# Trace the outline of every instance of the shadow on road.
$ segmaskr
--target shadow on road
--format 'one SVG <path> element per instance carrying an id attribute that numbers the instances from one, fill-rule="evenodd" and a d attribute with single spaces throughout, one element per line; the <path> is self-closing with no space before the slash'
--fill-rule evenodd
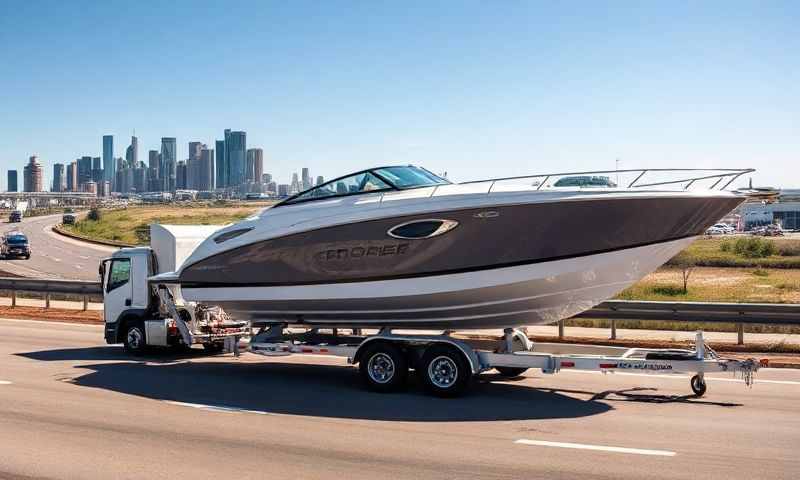
<path id="1" fill-rule="evenodd" d="M 155 361 L 131 362 L 118 346 L 43 351 L 17 354 L 23 357 L 43 361 L 82 361 L 111 360 L 116 362 L 78 365 L 74 368 L 90 370 L 70 381 L 75 385 L 102 389 L 159 400 L 166 400 L 286 414 L 338 418 L 417 422 L 440 421 L 493 421 L 584 417 L 603 413 L 612 409 L 608 404 L 594 400 L 583 400 L 555 392 L 509 383 L 476 382 L 470 395 L 454 399 L 441 399 L 424 395 L 412 373 L 408 392 L 381 395 L 362 389 L 357 369 L 349 366 L 313 365 L 280 362 L 273 359 L 253 363 L 234 360 L 192 361 L 203 357 L 202 352 L 160 357 Z"/>

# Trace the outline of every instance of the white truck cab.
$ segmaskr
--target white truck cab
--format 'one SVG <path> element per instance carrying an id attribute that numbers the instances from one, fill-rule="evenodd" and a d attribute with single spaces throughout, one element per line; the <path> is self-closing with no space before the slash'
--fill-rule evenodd
<path id="1" fill-rule="evenodd" d="M 199 244 L 221 226 L 173 226 L 153 224 L 151 228 L 151 247 L 121 248 L 110 257 L 101 261 L 100 274 L 104 298 L 105 341 L 110 344 L 123 343 L 128 352 L 141 355 L 148 346 L 188 346 L 194 343 L 201 343 L 208 349 L 215 351 L 222 350 L 226 340 L 230 346 L 250 330 L 246 322 L 237 322 L 229 319 L 222 311 L 183 302 L 178 285 L 161 285 L 151 282 L 150 278 L 158 274 L 175 271 Z"/>

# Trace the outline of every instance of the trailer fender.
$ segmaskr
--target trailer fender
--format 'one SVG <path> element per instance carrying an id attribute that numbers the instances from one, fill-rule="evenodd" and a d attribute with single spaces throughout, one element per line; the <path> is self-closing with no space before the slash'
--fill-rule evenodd
<path id="1" fill-rule="evenodd" d="M 468 363 L 473 374 L 477 374 L 484 370 L 476 352 L 463 341 L 445 336 L 438 336 L 422 337 L 418 336 L 410 337 L 405 337 L 401 335 L 377 335 L 365 339 L 358 347 L 354 355 L 351 363 L 356 364 L 360 361 L 361 356 L 366 346 L 374 344 L 371 342 L 383 341 L 395 343 L 399 343 L 405 346 L 421 346 L 425 348 L 437 344 L 446 344 L 454 347 L 463 354 Z"/>

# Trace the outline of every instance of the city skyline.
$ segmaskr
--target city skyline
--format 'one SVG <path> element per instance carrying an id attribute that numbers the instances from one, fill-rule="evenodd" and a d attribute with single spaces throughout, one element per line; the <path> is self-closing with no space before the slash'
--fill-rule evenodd
<path id="1" fill-rule="evenodd" d="M 79 155 L 101 156 L 101 135 L 115 134 L 115 156 L 122 156 L 134 127 L 142 149 L 160 149 L 159 139 L 165 134 L 178 139 L 176 159 L 187 159 L 188 140 L 215 141 L 228 125 L 248 131 L 247 144 L 263 146 L 274 174 L 283 181 L 300 164 L 328 178 L 380 164 L 417 164 L 436 172 L 448 171 L 455 181 L 546 172 L 609 169 L 620 159 L 621 168 L 756 167 L 755 184 L 800 187 L 798 114 L 800 102 L 794 80 L 800 72 L 796 26 L 800 5 L 795 2 L 663 4 L 586 4 L 579 6 L 526 2 L 501 4 L 459 3 L 342 6 L 300 2 L 283 5 L 251 3 L 245 9 L 177 1 L 167 5 L 143 4 L 134 9 L 113 3 L 87 5 L 77 16 L 71 4 L 27 2 L 7 11 L 0 20 L 0 61 L 19 72 L 0 78 L 0 131 L 11 140 L 0 145 L 0 169 L 20 169 L 29 156 L 38 155 L 49 176 L 54 163 L 67 163 Z M 152 27 L 120 29 L 111 40 L 95 27 L 123 12 L 127 23 Z M 210 37 L 196 36 L 195 24 L 236 22 L 239 27 Z M 158 20 L 165 18 L 187 18 L 169 26 Z"/>

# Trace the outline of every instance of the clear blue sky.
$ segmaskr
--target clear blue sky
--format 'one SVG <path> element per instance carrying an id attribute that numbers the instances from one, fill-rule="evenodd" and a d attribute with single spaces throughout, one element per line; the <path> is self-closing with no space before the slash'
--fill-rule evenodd
<path id="1" fill-rule="evenodd" d="M 265 148 L 265 170 L 284 182 L 303 165 L 327 177 L 376 164 L 416 163 L 459 180 L 537 172 L 612 168 L 618 156 L 622 167 L 757 167 L 756 183 L 800 187 L 800 2 L 589 2 L 470 2 L 218 2 L 24 2 L 4 5 L 0 23 L 0 185 L 5 186 L 5 168 L 22 168 L 29 155 L 39 154 L 50 181 L 53 162 L 69 162 L 82 155 L 101 156 L 101 135 L 115 134 L 115 154 L 122 157 L 134 128 L 139 138 L 141 160 L 166 136 L 178 137 L 178 159 L 187 157 L 187 143 L 195 139 L 212 145 L 225 128 L 247 130 L 249 147 Z"/>

